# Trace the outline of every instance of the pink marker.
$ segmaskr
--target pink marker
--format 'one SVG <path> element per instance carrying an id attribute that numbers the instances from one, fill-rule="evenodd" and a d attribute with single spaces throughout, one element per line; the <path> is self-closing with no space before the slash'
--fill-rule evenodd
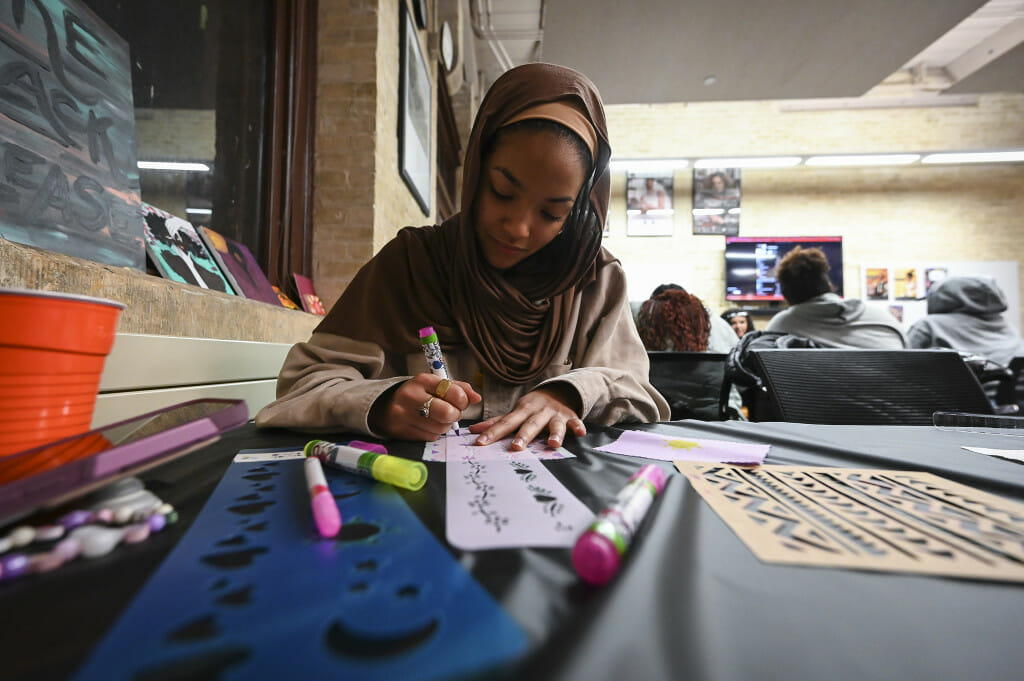
<path id="1" fill-rule="evenodd" d="M 315 457 L 306 457 L 304 465 L 305 475 L 311 498 L 312 511 L 315 523 L 321 536 L 325 538 L 331 538 L 337 535 L 342 525 L 342 521 L 337 504 L 327 485 L 320 460 Z"/>
<path id="2" fill-rule="evenodd" d="M 667 480 L 666 474 L 657 466 L 648 463 L 635 473 L 611 503 L 597 515 L 596 519 L 578 539 L 572 552 L 572 563 L 578 575 L 587 582 L 598 585 L 608 582 L 618 571 L 622 557 L 628 549 L 636 530 L 642 521 L 656 496 L 663 490 Z"/>

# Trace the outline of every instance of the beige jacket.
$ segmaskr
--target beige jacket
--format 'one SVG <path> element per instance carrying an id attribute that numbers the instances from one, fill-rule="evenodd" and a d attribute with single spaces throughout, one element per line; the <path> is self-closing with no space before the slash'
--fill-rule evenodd
<path id="1" fill-rule="evenodd" d="M 599 269 L 597 279 L 576 295 L 573 306 L 574 334 L 567 334 L 557 355 L 562 360 L 551 365 L 535 384 L 511 385 L 484 374 L 468 348 L 446 350 L 445 357 L 451 377 L 469 382 L 484 397 L 482 402 L 467 409 L 460 420 L 475 421 L 507 414 L 522 395 L 546 383 L 569 383 L 578 393 L 585 423 L 608 425 L 623 422 L 651 422 L 669 419 L 669 404 L 648 382 L 649 362 L 628 307 L 625 276 L 619 262 L 612 262 Z M 373 402 L 391 387 L 429 369 L 421 352 L 405 355 L 389 354 L 376 344 L 321 332 L 291 348 L 278 379 L 276 400 L 259 411 L 254 422 L 261 427 L 286 427 L 315 432 L 345 431 L 382 437 L 368 425 L 368 416 Z"/>

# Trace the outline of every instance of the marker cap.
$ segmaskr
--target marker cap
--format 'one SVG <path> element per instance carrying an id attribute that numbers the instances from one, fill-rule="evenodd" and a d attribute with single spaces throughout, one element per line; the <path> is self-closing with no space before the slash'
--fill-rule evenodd
<path id="1" fill-rule="evenodd" d="M 399 457 L 381 455 L 376 458 L 372 465 L 372 475 L 377 480 L 413 491 L 417 491 L 423 487 L 427 479 L 427 470 L 424 464 L 418 461 L 413 461 Z"/>
<path id="2" fill-rule="evenodd" d="M 606 537 L 592 530 L 587 530 L 577 541 L 572 552 L 572 563 L 578 575 L 587 582 L 596 585 L 600 585 L 609 581 L 618 571 L 621 561 L 621 556 L 613 542 Z"/>
<path id="3" fill-rule="evenodd" d="M 340 532 L 342 521 L 336 501 L 330 493 L 314 495 L 311 502 L 314 520 L 320 535 L 325 538 L 333 538 Z"/>

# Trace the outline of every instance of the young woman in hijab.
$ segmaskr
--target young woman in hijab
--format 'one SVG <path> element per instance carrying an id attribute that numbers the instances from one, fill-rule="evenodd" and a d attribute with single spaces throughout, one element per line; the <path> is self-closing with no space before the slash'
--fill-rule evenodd
<path id="1" fill-rule="evenodd" d="M 469 428 L 481 445 L 512 436 L 511 449 L 518 450 L 540 435 L 552 446 L 559 446 L 568 432 L 583 436 L 586 423 L 651 422 L 668 418 L 667 402 L 648 382 L 648 359 L 631 318 L 623 268 L 600 244 L 609 197 L 609 146 L 602 102 L 594 84 L 579 72 L 550 64 L 532 63 L 507 71 L 492 86 L 482 102 L 467 145 L 460 212 L 440 225 L 402 229 L 357 275 L 309 340 L 292 347 L 278 378 L 278 399 L 259 412 L 256 425 L 365 433 L 381 438 L 430 441 L 447 432 L 456 420 L 481 420 Z M 447 383 L 428 372 L 417 331 L 428 325 L 436 329 L 453 382 Z"/>

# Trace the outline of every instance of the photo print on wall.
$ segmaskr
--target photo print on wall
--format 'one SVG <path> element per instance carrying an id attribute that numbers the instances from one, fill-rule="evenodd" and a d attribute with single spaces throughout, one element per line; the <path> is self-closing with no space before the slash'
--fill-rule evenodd
<path id="1" fill-rule="evenodd" d="M 693 203 L 692 214 L 694 234 L 709 234 L 735 236 L 739 233 L 741 187 L 741 168 L 695 168 L 693 172 Z"/>
<path id="2" fill-rule="evenodd" d="M 670 236 L 674 233 L 673 175 L 671 171 L 659 172 L 646 171 L 642 173 L 627 173 L 627 236 Z"/>

